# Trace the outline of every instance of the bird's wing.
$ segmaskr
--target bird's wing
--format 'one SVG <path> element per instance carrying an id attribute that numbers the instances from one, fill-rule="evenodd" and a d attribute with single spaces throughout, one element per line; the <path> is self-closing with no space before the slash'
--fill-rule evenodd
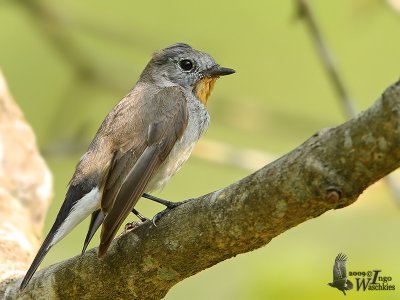
<path id="1" fill-rule="evenodd" d="M 333 269 L 333 277 L 334 281 L 340 280 L 346 278 L 346 264 L 347 258 L 345 254 L 339 253 L 336 258 L 335 261 Z"/>
<path id="2" fill-rule="evenodd" d="M 105 216 L 102 229 L 99 251 L 99 256 L 104 255 L 117 231 L 143 193 L 154 172 L 163 163 L 178 139 L 182 137 L 183 133 L 186 128 L 188 120 L 187 102 L 182 90 L 178 87 L 169 87 L 161 90 L 151 98 L 145 99 L 144 105 L 139 105 L 136 117 L 141 118 L 135 124 L 140 123 L 135 130 L 135 138 L 115 153 L 109 174 L 104 186 L 103 197 L 101 201 L 101 209 Z"/>

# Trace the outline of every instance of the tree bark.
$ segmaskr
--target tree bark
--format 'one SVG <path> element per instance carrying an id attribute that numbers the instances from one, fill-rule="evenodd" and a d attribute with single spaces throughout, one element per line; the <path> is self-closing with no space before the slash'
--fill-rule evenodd
<path id="1" fill-rule="evenodd" d="M 7 299 L 162 299 L 173 285 L 184 279 L 233 256 L 264 246 L 273 238 L 287 230 L 309 219 L 314 218 L 331 209 L 341 208 L 353 203 L 366 188 L 400 166 L 400 81 L 386 90 L 371 108 L 338 127 L 320 131 L 294 150 L 245 178 L 225 188 L 192 200 L 171 211 L 159 220 L 156 227 L 150 222 L 146 222 L 128 233 L 116 238 L 104 259 L 97 259 L 97 249 L 92 249 L 82 256 L 77 256 L 39 271 L 23 292 L 18 289 L 20 280 L 14 279 L 0 285 L 0 294 L 5 293 Z"/>

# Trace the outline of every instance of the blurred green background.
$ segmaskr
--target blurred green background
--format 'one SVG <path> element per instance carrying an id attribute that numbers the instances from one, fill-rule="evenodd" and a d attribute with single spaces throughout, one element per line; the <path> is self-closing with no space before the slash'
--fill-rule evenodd
<path id="1" fill-rule="evenodd" d="M 336 126 L 344 121 L 344 116 L 316 52 L 304 22 L 296 18 L 295 1 L 127 1 L 64 1 L 2 0 L 0 4 L 0 65 L 8 81 L 10 89 L 36 133 L 39 145 L 54 175 L 55 196 L 46 224 L 46 232 L 51 225 L 61 203 L 76 162 L 83 153 L 104 117 L 134 84 L 153 51 L 179 41 L 186 42 L 213 55 L 220 64 L 237 70 L 236 75 L 220 79 L 208 104 L 213 121 L 204 139 L 219 142 L 233 149 L 254 149 L 279 156 L 289 151 L 322 128 Z M 399 299 L 400 281 L 399 236 L 400 212 L 385 184 L 377 183 L 366 191 L 355 204 L 342 210 L 332 211 L 298 226 L 272 240 L 266 247 L 221 263 L 180 283 L 169 292 L 165 299 L 337 299 L 344 295 L 326 285 L 332 280 L 332 267 L 335 256 L 340 252 L 348 254 L 348 271 L 367 271 L 378 267 L 384 276 L 392 276 L 396 292 L 348 292 L 351 299 Z M 384 0 L 354 0 L 314 1 L 310 3 L 338 65 L 340 72 L 359 110 L 367 109 L 387 86 L 399 79 L 400 29 L 400 14 Z M 230 164 L 214 162 L 193 156 L 183 169 L 158 196 L 173 200 L 181 200 L 207 193 L 225 186 L 249 174 L 251 170 L 237 167 L 234 161 Z M 41 267 L 80 253 L 87 227 L 88 220 L 50 251 Z M 138 210 L 150 217 L 160 210 L 160 206 L 141 200 Z M 98 245 L 97 235 L 90 247 Z"/>

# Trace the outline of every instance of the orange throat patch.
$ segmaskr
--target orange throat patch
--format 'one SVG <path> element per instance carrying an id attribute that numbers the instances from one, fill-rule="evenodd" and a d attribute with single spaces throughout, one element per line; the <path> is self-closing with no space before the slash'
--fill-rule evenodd
<path id="1" fill-rule="evenodd" d="M 197 83 L 194 89 L 195 94 L 198 99 L 206 106 L 207 102 L 212 90 L 217 79 L 216 77 L 205 77 Z"/>

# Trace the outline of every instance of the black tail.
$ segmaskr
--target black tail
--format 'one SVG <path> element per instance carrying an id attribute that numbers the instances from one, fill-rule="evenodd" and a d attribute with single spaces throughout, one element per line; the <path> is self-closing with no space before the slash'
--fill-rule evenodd
<path id="1" fill-rule="evenodd" d="M 91 219 L 89 227 L 85 240 L 84 245 L 82 251 L 82 255 L 84 254 L 91 240 L 95 234 L 96 232 L 103 222 L 104 218 L 104 214 L 102 213 L 101 209 L 99 209 L 92 213 Z"/>
<path id="2" fill-rule="evenodd" d="M 51 249 L 52 245 L 51 243 L 53 239 L 56 232 L 56 231 L 51 230 L 47 236 L 42 244 L 31 265 L 21 283 L 20 288 L 21 290 L 25 288 L 25 287 L 29 282 L 39 266 L 42 261 L 50 249 Z"/>

